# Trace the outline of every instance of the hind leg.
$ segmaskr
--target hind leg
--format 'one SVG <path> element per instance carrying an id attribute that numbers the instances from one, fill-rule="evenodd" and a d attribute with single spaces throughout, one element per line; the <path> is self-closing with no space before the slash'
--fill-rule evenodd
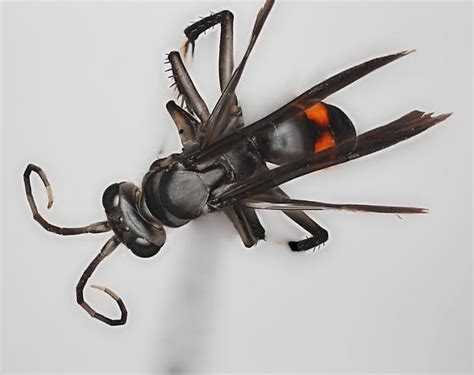
<path id="1" fill-rule="evenodd" d="M 325 243 L 328 239 L 328 233 L 325 229 L 320 226 L 313 220 L 303 211 L 283 211 L 287 216 L 310 233 L 311 237 L 303 240 L 297 241 L 290 241 L 289 245 L 292 251 L 305 251 L 316 247 L 320 245 Z"/>
<path id="2" fill-rule="evenodd" d="M 289 245 L 292 251 L 306 251 L 325 243 L 328 239 L 329 235 L 328 231 L 323 228 L 319 225 L 303 211 L 299 210 L 282 210 L 282 212 L 292 220 L 311 234 L 311 237 L 298 241 L 290 241 Z M 288 196 L 281 188 L 277 188 L 265 194 L 266 195 L 277 197 L 283 197 L 288 198 Z"/>

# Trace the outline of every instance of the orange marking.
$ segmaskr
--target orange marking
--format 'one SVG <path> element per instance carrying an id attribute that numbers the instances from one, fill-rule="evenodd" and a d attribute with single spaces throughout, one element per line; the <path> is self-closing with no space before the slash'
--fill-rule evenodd
<path id="1" fill-rule="evenodd" d="M 329 117 L 328 110 L 325 104 L 321 102 L 316 103 L 316 104 L 304 111 L 308 119 L 316 123 L 317 125 L 326 127 L 329 126 Z"/>
<path id="2" fill-rule="evenodd" d="M 330 132 L 329 130 L 324 130 L 315 142 L 314 148 L 314 152 L 320 152 L 328 148 L 334 147 L 335 145 L 335 140 L 333 136 Z"/>

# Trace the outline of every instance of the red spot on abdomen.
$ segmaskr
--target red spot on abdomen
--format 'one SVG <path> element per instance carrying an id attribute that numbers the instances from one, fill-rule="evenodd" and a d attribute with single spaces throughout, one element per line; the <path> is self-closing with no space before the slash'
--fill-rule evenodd
<path id="1" fill-rule="evenodd" d="M 325 104 L 321 102 L 316 103 L 316 104 L 304 111 L 306 115 L 306 117 L 317 125 L 323 127 L 328 127 L 329 125 L 329 115 L 328 110 Z"/>
<path id="2" fill-rule="evenodd" d="M 326 129 L 322 132 L 320 136 L 316 139 L 314 147 L 314 153 L 319 152 L 325 149 L 330 148 L 335 146 L 335 141 L 333 136 L 330 132 L 330 131 Z"/>
<path id="3" fill-rule="evenodd" d="M 335 146 L 335 140 L 333 135 L 330 130 L 329 112 L 327 107 L 323 102 L 319 102 L 304 111 L 306 116 L 311 123 L 318 128 L 318 136 L 315 141 L 314 148 L 314 153 L 319 152 L 325 149 L 330 148 Z"/>

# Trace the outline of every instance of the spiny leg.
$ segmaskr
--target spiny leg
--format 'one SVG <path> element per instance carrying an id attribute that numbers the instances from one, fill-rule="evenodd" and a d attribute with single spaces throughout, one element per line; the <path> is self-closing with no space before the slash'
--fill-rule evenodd
<path id="1" fill-rule="evenodd" d="M 83 290 L 88 280 L 100 262 L 114 251 L 121 242 L 114 236 L 108 240 L 99 253 L 91 262 L 82 275 L 76 287 L 76 298 L 77 302 L 82 308 L 88 312 L 90 316 L 112 326 L 121 325 L 125 324 L 127 319 L 127 310 L 121 298 L 109 289 L 101 286 L 94 285 L 90 286 L 103 291 L 114 299 L 118 305 L 121 312 L 121 315 L 119 319 L 111 319 L 95 311 L 88 303 L 84 301 Z"/>
<path id="2" fill-rule="evenodd" d="M 234 68 L 233 37 L 233 24 L 234 16 L 228 9 L 223 11 L 213 14 L 198 21 L 187 27 L 184 32 L 187 38 L 184 47 L 185 58 L 189 44 L 191 44 L 193 53 L 196 40 L 202 33 L 218 24 L 221 25 L 219 51 L 219 80 L 221 91 L 222 92 L 230 81 Z M 229 113 L 225 114 L 228 125 L 227 129 L 230 130 L 239 128 L 243 126 L 242 110 L 239 106 L 235 92 L 231 94 L 232 98 Z"/>
<path id="3" fill-rule="evenodd" d="M 292 251 L 306 251 L 310 249 L 313 249 L 320 245 L 325 243 L 328 239 L 328 231 L 323 228 L 319 225 L 303 211 L 283 211 L 285 215 L 286 215 L 296 223 L 306 230 L 311 234 L 311 237 L 303 240 L 297 241 L 289 241 L 289 245 Z"/>
<path id="4" fill-rule="evenodd" d="M 40 167 L 33 164 L 29 164 L 26 169 L 23 176 L 26 194 L 34 220 L 38 222 L 42 227 L 48 231 L 61 235 L 76 235 L 86 233 L 100 233 L 110 231 L 111 229 L 108 221 L 102 221 L 94 223 L 93 224 L 81 227 L 75 227 L 71 228 L 59 227 L 48 222 L 39 212 L 36 205 L 32 192 L 30 178 L 31 172 L 37 173 L 41 179 L 47 191 L 48 197 L 48 210 L 53 205 L 53 196 L 52 189 L 45 173 Z"/>
<path id="5" fill-rule="evenodd" d="M 214 142 L 224 134 L 231 124 L 228 119 L 228 115 L 232 110 L 232 108 L 235 104 L 235 90 L 240 79 L 247 61 L 273 5 L 275 0 L 267 0 L 259 11 L 256 18 L 252 32 L 250 41 L 243 57 L 237 68 L 233 72 L 221 95 L 207 121 L 202 124 L 200 135 L 200 145 L 202 149 Z"/>
<path id="6" fill-rule="evenodd" d="M 187 107 L 191 112 L 196 114 L 202 122 L 207 121 L 210 114 L 207 106 L 194 85 L 186 69 L 178 52 L 177 51 L 173 51 L 168 54 L 168 58 L 176 85 L 179 92 L 183 97 Z"/>
<path id="7" fill-rule="evenodd" d="M 192 52 L 194 55 L 194 50 L 195 42 L 202 33 L 220 23 L 221 28 L 219 54 L 219 79 L 221 91 L 223 91 L 225 87 L 228 83 L 234 69 L 233 42 L 233 14 L 228 10 L 223 10 L 223 11 L 213 14 L 198 21 L 187 27 L 184 31 L 187 38 L 184 47 L 184 56 L 186 57 L 188 47 L 190 43 L 192 47 Z"/>

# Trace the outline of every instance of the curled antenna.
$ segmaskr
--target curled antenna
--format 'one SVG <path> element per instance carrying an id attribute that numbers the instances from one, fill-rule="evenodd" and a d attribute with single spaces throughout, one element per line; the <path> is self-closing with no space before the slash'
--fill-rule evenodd
<path id="1" fill-rule="evenodd" d="M 126 323 L 127 317 L 127 310 L 121 298 L 110 289 L 96 285 L 91 285 L 91 287 L 104 291 L 106 293 L 114 299 L 118 305 L 121 312 L 121 315 L 119 319 L 111 319 L 97 312 L 86 302 L 84 300 L 83 291 L 88 280 L 98 265 L 117 248 L 120 242 L 115 236 L 112 236 L 105 244 L 97 255 L 88 266 L 83 273 L 76 287 L 76 299 L 79 305 L 92 317 L 112 326 L 123 325 Z"/>

